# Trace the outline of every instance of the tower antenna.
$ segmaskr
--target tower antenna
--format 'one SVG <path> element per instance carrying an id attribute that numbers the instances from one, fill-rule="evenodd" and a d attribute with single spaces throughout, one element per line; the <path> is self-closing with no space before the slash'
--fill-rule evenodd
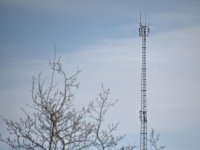
<path id="1" fill-rule="evenodd" d="M 142 61 L 141 78 L 141 108 L 139 112 L 139 116 L 141 124 L 140 129 L 140 150 L 147 150 L 147 94 L 146 77 L 146 39 L 149 34 L 150 30 L 150 29 L 146 24 L 146 11 L 145 13 L 145 22 L 144 26 L 143 23 L 141 21 L 141 12 L 140 15 L 140 22 L 139 31 L 139 35 L 142 39 Z"/>

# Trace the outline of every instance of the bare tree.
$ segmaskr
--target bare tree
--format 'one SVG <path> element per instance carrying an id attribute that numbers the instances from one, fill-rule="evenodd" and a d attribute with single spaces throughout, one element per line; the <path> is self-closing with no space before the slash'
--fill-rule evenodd
<path id="1" fill-rule="evenodd" d="M 158 143 L 160 136 L 159 134 L 155 134 L 155 130 L 153 129 L 151 129 L 150 137 L 149 141 L 152 149 L 155 150 L 162 150 L 166 147 L 164 146 L 158 146 Z"/>
<path id="2" fill-rule="evenodd" d="M 75 107 L 74 100 L 74 94 L 73 89 L 78 87 L 77 76 L 80 71 L 75 72 L 73 75 L 69 76 L 65 73 L 60 62 L 60 59 L 56 59 L 55 55 L 53 62 L 49 63 L 52 71 L 49 83 L 43 79 L 41 73 L 39 74 L 37 78 L 33 77 L 32 84 L 32 100 L 33 104 L 27 106 L 33 110 L 32 115 L 23 109 L 26 117 L 22 118 L 18 121 L 14 121 L 7 119 L 3 119 L 7 126 L 7 129 L 9 133 L 9 137 L 4 137 L 0 136 L 0 141 L 5 143 L 15 150 L 23 150 L 27 149 L 34 150 L 65 150 L 69 149 L 74 150 L 94 148 L 100 150 L 115 149 L 118 143 L 124 136 L 114 136 L 114 131 L 118 128 L 118 123 L 109 125 L 106 130 L 103 126 L 105 119 L 105 115 L 109 108 L 114 105 L 116 101 L 112 103 L 108 101 L 109 94 L 109 90 L 105 90 L 102 85 L 102 91 L 96 101 L 92 102 L 85 108 L 79 110 Z M 63 78 L 61 89 L 55 81 L 55 76 L 60 76 Z"/>
<path id="3" fill-rule="evenodd" d="M 124 136 L 115 136 L 113 135 L 113 131 L 117 129 L 119 123 L 109 125 L 107 130 L 103 129 L 106 127 L 102 127 L 103 123 L 105 120 L 105 115 L 109 108 L 114 105 L 117 101 L 116 99 L 116 101 L 112 103 L 108 101 L 108 97 L 110 93 L 110 91 L 109 89 L 105 90 L 103 86 L 102 84 L 102 86 L 103 92 L 99 94 L 99 98 L 96 99 L 96 103 L 92 102 L 91 104 L 90 102 L 90 110 L 92 111 L 91 116 L 93 120 L 94 118 L 95 124 L 95 129 L 94 127 L 95 137 L 94 146 L 99 150 L 103 150 L 113 148 L 115 148 L 117 144 Z"/>

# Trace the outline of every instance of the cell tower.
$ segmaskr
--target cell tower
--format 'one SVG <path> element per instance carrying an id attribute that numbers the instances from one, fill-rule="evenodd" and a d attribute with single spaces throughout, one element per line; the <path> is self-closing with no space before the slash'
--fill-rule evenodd
<path id="1" fill-rule="evenodd" d="M 147 150 L 147 94 L 146 77 L 146 39 L 149 34 L 150 30 L 150 29 L 146 24 L 146 13 L 145 16 L 145 22 L 143 26 L 143 23 L 141 21 L 141 13 L 140 15 L 140 21 L 139 32 L 139 36 L 142 37 L 142 61 L 141 78 L 141 109 L 139 113 L 140 120 L 141 124 L 140 131 L 140 150 Z"/>

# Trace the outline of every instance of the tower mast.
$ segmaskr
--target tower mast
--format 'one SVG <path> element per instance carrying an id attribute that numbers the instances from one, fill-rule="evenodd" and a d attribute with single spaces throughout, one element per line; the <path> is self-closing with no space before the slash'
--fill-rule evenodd
<path id="1" fill-rule="evenodd" d="M 146 39 L 149 34 L 150 30 L 150 29 L 146 24 L 146 13 L 145 16 L 145 24 L 142 23 L 141 18 L 141 13 L 140 16 L 140 20 L 139 31 L 139 35 L 142 39 L 142 61 L 141 78 L 141 109 L 139 113 L 140 120 L 141 124 L 140 129 L 140 150 L 147 150 L 147 94 L 146 77 Z"/>

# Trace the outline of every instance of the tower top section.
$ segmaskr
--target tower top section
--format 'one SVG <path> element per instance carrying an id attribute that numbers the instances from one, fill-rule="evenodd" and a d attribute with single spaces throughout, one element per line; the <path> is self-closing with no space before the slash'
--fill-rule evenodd
<path id="1" fill-rule="evenodd" d="M 145 37 L 149 35 L 150 31 L 150 29 L 148 25 L 146 25 L 146 13 L 145 16 L 145 23 L 143 24 L 141 20 L 141 13 L 140 15 L 140 19 L 139 32 L 139 36 L 141 37 Z"/>

